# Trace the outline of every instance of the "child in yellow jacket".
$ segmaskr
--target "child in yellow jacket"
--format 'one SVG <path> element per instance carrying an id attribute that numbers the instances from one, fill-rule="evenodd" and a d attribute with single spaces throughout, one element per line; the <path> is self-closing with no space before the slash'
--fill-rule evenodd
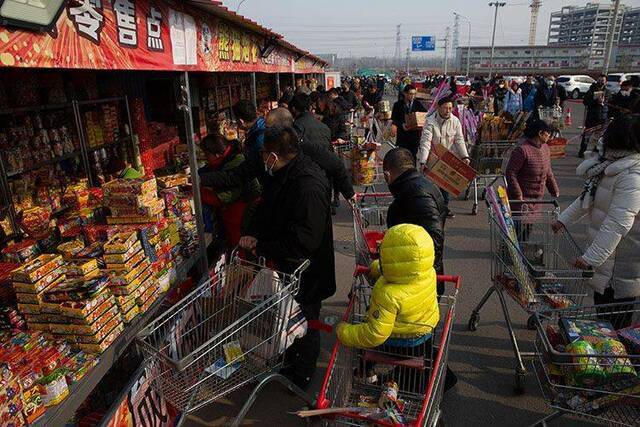
<path id="1" fill-rule="evenodd" d="M 439 310 L 437 296 L 437 281 L 434 266 L 434 244 L 428 233 L 420 226 L 409 224 L 401 224 L 391 228 L 386 232 L 380 248 L 380 264 L 372 266 L 372 275 L 382 274 L 373 287 L 370 303 L 365 322 L 358 324 L 340 323 L 337 327 L 337 336 L 341 343 L 349 347 L 372 348 L 384 344 L 401 347 L 416 345 L 431 337 L 433 330 L 439 322 Z"/>

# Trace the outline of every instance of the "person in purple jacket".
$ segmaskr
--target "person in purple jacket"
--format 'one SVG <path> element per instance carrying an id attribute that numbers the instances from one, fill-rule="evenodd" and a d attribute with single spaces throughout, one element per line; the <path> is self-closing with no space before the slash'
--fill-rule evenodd
<path id="1" fill-rule="evenodd" d="M 528 207 L 516 202 L 526 200 L 542 200 L 545 194 L 545 188 L 555 198 L 559 197 L 559 188 L 551 165 L 550 150 L 547 144 L 551 138 L 553 130 L 548 124 L 539 119 L 533 119 L 528 123 L 524 133 L 526 139 L 515 148 L 509 160 L 506 170 L 506 176 L 509 199 L 514 202 L 511 207 L 515 211 L 526 210 Z"/>

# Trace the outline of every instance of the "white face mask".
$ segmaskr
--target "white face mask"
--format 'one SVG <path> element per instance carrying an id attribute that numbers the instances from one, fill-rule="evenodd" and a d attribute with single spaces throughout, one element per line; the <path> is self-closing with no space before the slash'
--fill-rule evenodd
<path id="1" fill-rule="evenodd" d="M 553 80 L 547 80 L 546 82 L 548 87 L 549 87 L 553 86 L 554 82 Z"/>
<path id="2" fill-rule="evenodd" d="M 274 174 L 273 169 L 278 159 L 277 155 L 274 153 L 270 153 L 267 159 L 264 163 L 264 167 L 265 171 L 269 176 L 273 176 Z M 270 166 L 269 161 L 272 157 L 272 155 L 274 159 Z"/>
<path id="3" fill-rule="evenodd" d="M 631 92 L 630 90 L 620 90 L 620 93 L 621 95 L 627 97 L 625 96 L 630 96 Z"/>

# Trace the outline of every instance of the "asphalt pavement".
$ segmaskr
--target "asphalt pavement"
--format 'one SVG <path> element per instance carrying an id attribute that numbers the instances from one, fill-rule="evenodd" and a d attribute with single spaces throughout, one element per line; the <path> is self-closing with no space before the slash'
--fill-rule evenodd
<path id="1" fill-rule="evenodd" d="M 522 395 L 515 394 L 513 389 L 515 361 L 497 296 L 493 295 L 481 311 L 479 325 L 475 333 L 468 330 L 469 315 L 491 284 L 490 278 L 491 260 L 488 219 L 485 205 L 481 202 L 478 215 L 471 215 L 472 202 L 460 199 L 450 202 L 456 217 L 446 223 L 445 273 L 462 276 L 462 286 L 458 299 L 449 354 L 449 365 L 457 373 L 459 381 L 456 387 L 445 396 L 442 406 L 444 426 L 528 426 L 553 412 L 543 399 L 535 377 L 530 371 L 526 377 L 526 392 Z M 334 219 L 334 232 L 338 293 L 323 304 L 322 316 L 340 316 L 345 312 L 354 266 L 353 231 L 351 211 L 344 201 Z M 243 425 L 297 426 L 305 423 L 290 413 L 306 404 L 275 382 L 264 389 Z M 553 161 L 553 167 L 561 189 L 560 205 L 565 208 L 579 193 L 583 181 L 575 176 L 575 168 L 580 161 L 577 157 L 579 129 L 575 126 L 563 132 L 570 140 L 566 158 Z M 229 425 L 229 418 L 237 413 L 242 402 L 246 400 L 248 390 L 244 389 L 189 416 L 186 425 L 197 426 Z M 522 351 L 532 351 L 535 333 L 526 328 L 527 315 L 518 305 L 509 300 L 508 305 Z M 308 391 L 313 395 L 319 391 L 336 336 L 324 333 L 322 351 L 317 373 Z M 560 426 L 586 426 L 593 425 L 578 418 L 564 417 L 550 424 Z M 582 123 L 583 111 L 581 103 L 571 103 L 574 123 Z M 586 227 L 581 226 L 571 230 L 579 243 L 583 241 Z M 524 363 L 531 372 L 531 360 Z"/>

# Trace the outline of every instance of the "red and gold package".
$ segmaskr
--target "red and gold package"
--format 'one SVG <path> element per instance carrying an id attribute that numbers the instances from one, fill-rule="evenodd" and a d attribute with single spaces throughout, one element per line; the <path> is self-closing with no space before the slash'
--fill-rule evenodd
<path id="1" fill-rule="evenodd" d="M 109 291 L 104 291 L 92 298 L 80 301 L 69 301 L 63 302 L 58 305 L 60 314 L 77 318 L 89 319 L 92 312 L 99 307 L 104 311 L 106 309 L 101 305 L 106 304 L 112 305 L 114 301 L 112 296 Z"/>
<path id="2" fill-rule="evenodd" d="M 3 259 L 8 262 L 21 264 L 30 260 L 39 254 L 39 251 L 36 240 L 28 239 L 21 242 L 9 245 L 2 250 Z"/>
<path id="3" fill-rule="evenodd" d="M 25 283 L 35 283 L 53 270 L 62 266 L 63 260 L 61 256 L 59 255 L 44 254 L 39 256 L 32 261 L 13 271 L 11 276 L 13 280 Z"/>
<path id="4" fill-rule="evenodd" d="M 124 329 L 124 325 L 121 323 L 113 329 L 100 343 L 96 344 L 91 344 L 81 343 L 76 345 L 77 348 L 87 353 L 101 353 L 107 349 L 120 335 Z"/>
<path id="5" fill-rule="evenodd" d="M 65 242 L 57 246 L 56 250 L 62 255 L 65 260 L 73 259 L 75 256 L 85 248 L 85 244 L 79 240 L 73 240 L 68 242 Z"/>
<path id="6" fill-rule="evenodd" d="M 41 207 L 31 207 L 33 208 L 26 209 L 21 212 L 21 216 L 19 223 L 22 229 L 30 236 L 36 238 L 40 238 L 49 234 L 50 220 L 51 211 L 47 208 Z"/>
<path id="7" fill-rule="evenodd" d="M 134 245 L 125 252 L 121 253 L 105 253 L 104 259 L 107 264 L 124 263 L 126 262 L 139 251 L 143 248 L 142 247 L 139 240 L 137 240 Z"/>
<path id="8" fill-rule="evenodd" d="M 30 293 L 37 294 L 42 292 L 50 287 L 52 283 L 58 280 L 63 274 L 62 268 L 56 268 L 47 274 L 35 283 L 23 283 L 19 281 L 13 281 L 12 285 L 15 291 L 21 293 Z"/>
<path id="9" fill-rule="evenodd" d="M 107 264 L 106 266 L 107 270 L 114 271 L 130 271 L 145 259 L 145 255 L 144 251 L 140 250 L 128 260 L 126 262 L 122 263 Z"/>
<path id="10" fill-rule="evenodd" d="M 138 240 L 137 233 L 133 232 L 129 232 L 127 233 L 121 233 L 117 234 L 112 238 L 104 245 L 104 249 L 105 253 L 110 254 L 115 254 L 126 253 Z"/>

